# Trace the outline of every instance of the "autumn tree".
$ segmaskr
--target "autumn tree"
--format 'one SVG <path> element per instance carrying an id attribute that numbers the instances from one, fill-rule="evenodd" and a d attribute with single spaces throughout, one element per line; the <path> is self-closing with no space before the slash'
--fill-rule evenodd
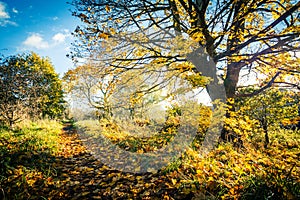
<path id="1" fill-rule="evenodd" d="M 117 85 L 117 93 L 113 94 L 114 100 L 114 106 L 116 109 L 116 113 L 119 118 L 123 116 L 128 119 L 141 118 L 147 118 L 146 114 L 152 104 L 159 102 L 158 100 L 164 98 L 163 95 L 159 94 L 161 90 L 157 90 L 158 88 L 153 87 L 154 82 L 156 82 L 158 77 L 154 76 L 155 73 L 148 73 L 143 70 L 135 70 L 133 71 L 127 71 L 123 73 L 119 77 L 119 81 Z M 164 83 L 159 83 L 162 85 Z"/>
<path id="2" fill-rule="evenodd" d="M 298 94 L 294 92 L 281 89 L 274 88 L 272 89 L 267 89 L 259 94 L 253 97 L 241 98 L 237 98 L 235 104 L 238 111 L 234 112 L 230 114 L 236 123 L 228 123 L 229 129 L 233 130 L 236 129 L 242 129 L 247 128 L 250 124 L 246 122 L 245 117 L 249 119 L 256 120 L 258 123 L 258 125 L 262 130 L 264 134 L 264 147 L 267 148 L 270 142 L 269 132 L 273 129 L 277 129 L 281 126 L 284 121 L 292 121 L 298 117 L 298 99 L 294 97 Z M 243 121 L 240 126 L 234 127 L 239 121 Z M 251 90 L 254 91 L 254 88 L 246 88 L 247 91 Z"/>
<path id="3" fill-rule="evenodd" d="M 89 63 L 84 65 L 77 67 L 66 72 L 63 78 L 64 79 L 66 92 L 70 94 L 76 95 L 81 98 L 84 98 L 89 104 L 92 108 L 96 109 L 98 117 L 108 119 L 112 116 L 112 105 L 111 101 L 112 95 L 115 91 L 116 87 L 116 83 L 118 82 L 118 77 L 111 74 L 108 69 L 104 69 L 98 66 L 94 63 Z"/>
<path id="4" fill-rule="evenodd" d="M 241 71 L 246 69 L 266 74 L 265 81 L 258 90 L 248 94 L 242 94 L 246 96 L 257 94 L 266 88 L 279 82 L 286 85 L 297 86 L 297 82 L 284 78 L 295 75 L 299 79 L 299 58 L 296 57 L 299 50 L 299 12 L 300 2 L 291 0 L 287 1 L 279 0 L 274 1 L 264 0 L 243 0 L 239 1 L 233 0 L 226 1 L 220 0 L 204 0 L 195 1 L 189 0 L 153 1 L 130 1 L 126 0 L 120 1 L 109 0 L 101 1 L 90 1 L 74 0 L 70 3 L 75 7 L 73 15 L 80 18 L 85 24 L 76 28 L 74 35 L 78 38 L 73 53 L 73 57 L 84 57 L 90 52 L 95 50 L 107 41 L 111 41 L 109 49 L 107 47 L 101 49 L 118 52 L 107 59 L 112 66 L 119 67 L 124 67 L 130 70 L 137 66 L 147 68 L 150 64 L 161 64 L 165 67 L 174 69 L 175 63 L 183 65 L 189 61 L 194 65 L 190 70 L 185 67 L 175 67 L 178 71 L 186 70 L 195 71 L 195 67 L 205 76 L 212 77 L 212 82 L 207 88 L 212 100 L 219 98 L 217 94 L 221 87 L 218 85 L 219 79 L 216 74 L 218 70 L 223 70 L 223 83 L 225 87 L 227 97 L 234 97 L 239 95 L 237 88 Z M 212 61 L 208 61 L 205 52 L 210 56 Z"/>
<path id="5" fill-rule="evenodd" d="M 71 95 L 76 96 L 84 101 L 81 103 L 87 102 L 91 108 L 96 109 L 96 114 L 101 118 L 110 119 L 114 114 L 119 117 L 122 115 L 127 118 L 133 119 L 137 114 L 141 115 L 146 108 L 149 102 L 157 90 L 154 90 L 149 82 L 152 83 L 153 81 L 157 81 L 157 77 L 151 82 L 150 79 L 154 79 L 151 74 L 145 75 L 143 70 L 136 70 L 133 72 L 121 69 L 115 69 L 111 67 L 101 67 L 97 63 L 90 62 L 70 70 L 64 75 L 65 91 Z"/>
<path id="6" fill-rule="evenodd" d="M 48 58 L 42 58 L 34 53 L 29 54 L 25 54 L 6 57 L 1 61 L 0 68 L 1 68 L 0 73 L 0 108 L 1 116 L 0 120 L 12 126 L 15 123 L 27 117 L 34 119 L 37 118 L 46 117 L 55 118 L 63 115 L 64 109 L 64 104 L 62 86 L 61 82 L 51 63 Z"/>
<path id="7" fill-rule="evenodd" d="M 286 1 L 282 0 L 271 1 L 267 0 L 194 0 L 146 1 L 142 0 L 134 1 L 124 0 L 120 1 L 108 0 L 99 1 L 95 0 L 88 1 L 74 0 L 70 2 L 74 7 L 73 15 L 81 19 L 83 25 L 77 27 L 73 34 L 76 38 L 71 55 L 73 59 L 88 57 L 96 52 L 104 56 L 100 59 L 94 58 L 107 66 L 134 72 L 138 70 L 147 73 L 155 73 L 160 75 L 162 81 L 153 84 L 153 89 L 168 85 L 179 86 L 173 82 L 179 83 L 183 81 L 189 82 L 191 86 L 196 88 L 205 87 L 212 101 L 219 99 L 223 101 L 227 98 L 254 96 L 273 86 L 288 87 L 299 89 L 299 45 L 300 33 L 299 12 L 300 2 L 293 0 Z M 239 84 L 243 84 L 241 76 L 246 74 L 255 75 L 261 79 L 257 89 L 248 93 L 239 93 Z M 222 130 L 221 138 L 225 139 L 231 134 L 228 129 L 222 127 L 221 122 L 217 124 L 211 123 L 215 127 L 208 130 L 207 135 L 212 135 Z M 231 110 L 235 110 L 235 106 L 230 105 Z M 187 91 L 182 89 L 182 95 Z M 222 121 L 218 119 L 211 122 Z M 212 140 L 218 140 L 212 136 Z M 171 95 L 172 91 L 167 94 Z"/>

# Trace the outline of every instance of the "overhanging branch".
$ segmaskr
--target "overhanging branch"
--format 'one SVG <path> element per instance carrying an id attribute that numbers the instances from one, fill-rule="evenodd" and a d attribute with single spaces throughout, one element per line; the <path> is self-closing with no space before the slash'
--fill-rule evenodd
<path id="1" fill-rule="evenodd" d="M 282 73 L 280 71 L 278 72 L 274 75 L 274 77 L 267 83 L 268 84 L 259 89 L 251 93 L 245 94 L 238 94 L 235 96 L 240 97 L 251 97 L 256 95 L 271 87 L 274 83 L 276 78 Z"/>

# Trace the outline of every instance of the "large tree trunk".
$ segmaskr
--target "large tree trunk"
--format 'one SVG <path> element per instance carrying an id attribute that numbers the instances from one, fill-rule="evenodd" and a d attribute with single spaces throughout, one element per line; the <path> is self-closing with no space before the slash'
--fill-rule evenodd
<path id="1" fill-rule="evenodd" d="M 207 54 L 206 54 L 202 48 L 200 48 L 188 55 L 187 59 L 194 64 L 198 72 L 204 76 L 211 77 L 212 81 L 208 84 L 206 88 L 210 97 L 212 101 L 219 100 L 224 103 L 226 102 L 226 95 L 224 85 L 223 83 L 219 82 L 216 72 L 216 65 L 211 57 Z M 223 129 L 223 123 L 225 114 L 225 110 L 222 105 L 213 104 L 213 113 L 210 126 L 207 131 L 206 135 L 201 148 L 201 153 L 204 154 L 208 153 L 216 144 L 219 140 L 221 133 Z"/>
<path id="2" fill-rule="evenodd" d="M 235 93 L 239 77 L 240 70 L 241 68 L 239 63 L 233 63 L 228 66 L 227 74 L 224 83 L 220 82 L 216 74 L 216 65 L 213 60 L 208 54 L 206 54 L 202 48 L 200 48 L 188 55 L 187 59 L 194 64 L 198 72 L 199 72 L 204 76 L 210 77 L 213 79 L 206 88 L 210 97 L 212 101 L 219 99 L 221 102 L 229 104 L 226 100 L 228 97 L 233 98 L 235 97 Z M 232 110 L 225 112 L 225 109 L 220 107 L 220 105 L 214 105 L 215 110 L 213 116 L 208 132 L 206 133 L 206 137 L 204 141 L 202 151 L 206 152 L 210 151 L 213 147 L 217 140 L 227 141 L 234 142 L 236 146 L 243 146 L 243 141 L 236 134 L 231 132 L 224 128 L 223 123 L 225 119 L 221 117 L 230 117 L 229 112 L 234 110 L 234 105 L 230 105 Z"/>
<path id="3" fill-rule="evenodd" d="M 206 88 L 210 97 L 212 101 L 216 101 L 214 100 L 219 99 L 223 102 L 227 101 L 226 100 L 226 95 L 224 85 L 218 79 L 216 72 L 216 65 L 213 60 L 208 54 L 204 52 L 203 48 L 198 48 L 197 50 L 188 55 L 187 59 L 194 64 L 194 65 L 199 73 L 200 73 L 204 76 L 212 78 L 212 80 Z"/>

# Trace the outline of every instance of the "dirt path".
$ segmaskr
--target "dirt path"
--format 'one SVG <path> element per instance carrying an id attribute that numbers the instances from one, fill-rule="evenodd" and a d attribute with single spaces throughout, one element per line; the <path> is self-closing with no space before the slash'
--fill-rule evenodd
<path id="1" fill-rule="evenodd" d="M 140 175 L 128 173 L 124 173 L 110 168 L 102 164 L 91 155 L 82 144 L 76 131 L 69 123 L 65 125 L 61 143 L 65 146 L 61 156 L 57 158 L 54 164 L 57 173 L 55 177 L 53 177 L 53 185 L 49 185 L 49 188 L 44 189 L 44 191 L 49 193 L 44 197 L 52 199 L 184 199 L 190 199 L 190 195 L 178 194 L 177 188 L 173 188 L 170 185 L 170 178 L 161 173 L 153 174 L 152 173 Z"/>

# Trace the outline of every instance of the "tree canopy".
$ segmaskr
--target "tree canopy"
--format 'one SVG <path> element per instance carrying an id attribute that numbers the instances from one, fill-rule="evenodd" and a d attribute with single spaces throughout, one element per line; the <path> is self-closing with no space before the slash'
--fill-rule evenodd
<path id="1" fill-rule="evenodd" d="M 77 27 L 73 34 L 79 39 L 75 42 L 71 56 L 75 59 L 81 57 L 85 58 L 97 54 L 105 55 L 101 59 L 94 57 L 108 65 L 128 70 L 134 70 L 139 69 L 176 71 L 180 73 L 188 71 L 192 73 L 200 71 L 202 75 L 210 77 L 212 82 L 206 87 L 213 101 L 219 96 L 215 95 L 221 87 L 218 80 L 223 80 L 227 97 L 234 97 L 240 95 L 238 91 L 238 84 L 242 73 L 249 71 L 262 75 L 263 79 L 258 90 L 242 95 L 249 96 L 257 94 L 269 87 L 275 85 L 294 87 L 299 88 L 299 12 L 300 2 L 291 0 L 278 0 L 274 1 L 266 0 L 231 0 L 227 1 L 219 0 L 186 0 L 150 1 L 140 0 L 134 1 L 124 0 L 120 1 L 110 0 L 99 1 L 95 0 L 88 1 L 74 0 L 70 3 L 74 6 L 73 15 L 81 19 L 84 25 Z M 207 53 L 211 59 L 207 59 Z"/>
<path id="2" fill-rule="evenodd" d="M 63 97 L 62 84 L 57 73 L 55 71 L 53 66 L 48 58 L 42 58 L 35 53 L 26 54 L 10 56 L 3 59 L 0 65 L 0 110 L 1 116 L 0 120 L 11 125 L 25 118 L 25 117 L 34 118 L 48 117 L 53 118 L 61 116 L 64 110 L 64 102 Z"/>

